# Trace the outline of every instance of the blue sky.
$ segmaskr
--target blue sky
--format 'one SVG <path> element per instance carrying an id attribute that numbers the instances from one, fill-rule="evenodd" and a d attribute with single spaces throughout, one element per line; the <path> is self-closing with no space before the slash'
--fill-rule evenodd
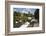
<path id="1" fill-rule="evenodd" d="M 23 13 L 27 13 L 28 15 L 28 12 L 32 13 L 33 15 L 36 9 L 32 8 L 14 8 L 13 12 L 14 11 L 15 11 Z"/>

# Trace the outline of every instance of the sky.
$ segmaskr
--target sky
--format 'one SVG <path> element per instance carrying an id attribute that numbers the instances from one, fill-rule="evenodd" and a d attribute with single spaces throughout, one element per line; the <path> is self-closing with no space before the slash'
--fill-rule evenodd
<path id="1" fill-rule="evenodd" d="M 33 15 L 36 9 L 32 8 L 14 8 L 13 11 L 15 11 L 28 14 L 28 12 L 32 13 Z"/>

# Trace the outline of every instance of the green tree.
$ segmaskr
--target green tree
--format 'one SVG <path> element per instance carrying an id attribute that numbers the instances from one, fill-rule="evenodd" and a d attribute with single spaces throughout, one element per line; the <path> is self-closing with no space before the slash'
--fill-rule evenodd
<path id="1" fill-rule="evenodd" d="M 34 14 L 35 19 L 37 19 L 39 23 L 39 9 L 36 9 L 35 13 Z"/>

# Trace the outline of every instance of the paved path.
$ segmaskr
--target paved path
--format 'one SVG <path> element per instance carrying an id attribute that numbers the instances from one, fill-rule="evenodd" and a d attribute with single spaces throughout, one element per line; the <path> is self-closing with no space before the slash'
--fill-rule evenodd
<path id="1" fill-rule="evenodd" d="M 31 23 L 27 22 L 21 26 L 19 27 L 21 28 L 25 28 Z"/>
<path id="2" fill-rule="evenodd" d="M 20 28 L 25 28 L 29 26 L 29 24 L 31 28 L 32 24 L 31 26 L 29 22 L 25 22 L 25 24 L 21 25 Z M 34 26 L 32 27 L 38 27 L 39 25 L 39 23 L 34 23 Z M 34 19 L 30 22 L 34 21 L 37 22 L 37 20 Z"/>

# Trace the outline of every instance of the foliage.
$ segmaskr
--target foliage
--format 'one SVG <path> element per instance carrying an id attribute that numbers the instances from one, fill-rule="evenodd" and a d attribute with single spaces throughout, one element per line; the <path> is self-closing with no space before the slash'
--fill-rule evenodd
<path id="1" fill-rule="evenodd" d="M 39 9 L 37 9 L 34 14 L 35 19 L 37 19 L 39 23 Z"/>

